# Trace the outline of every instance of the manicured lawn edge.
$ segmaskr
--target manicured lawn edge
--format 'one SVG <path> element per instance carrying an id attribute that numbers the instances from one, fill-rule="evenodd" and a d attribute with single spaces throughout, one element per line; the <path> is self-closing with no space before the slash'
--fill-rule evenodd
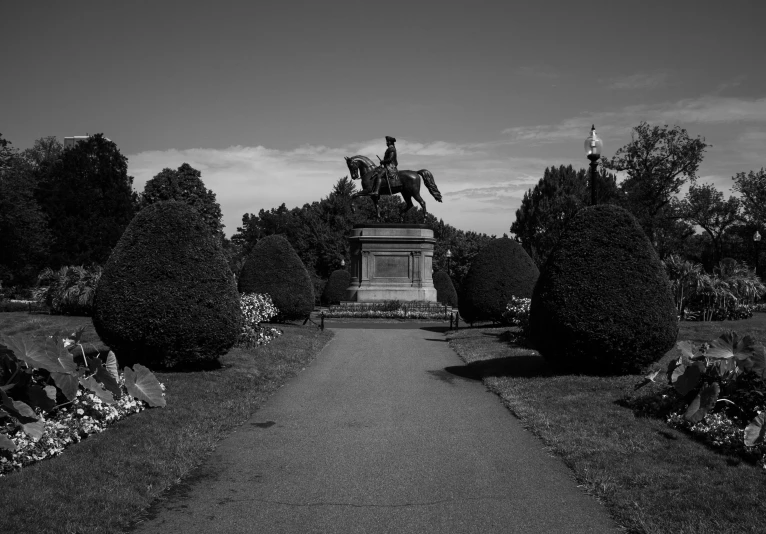
<path id="1" fill-rule="evenodd" d="M 61 456 L 40 462 L 0 479 L 0 500 L 3 512 L 0 516 L 0 532 L 27 533 L 111 533 L 122 532 L 141 518 L 154 500 L 191 473 L 232 430 L 246 421 L 275 391 L 309 364 L 332 337 L 332 333 L 308 326 L 280 325 L 285 334 L 266 345 L 249 349 L 235 348 L 222 358 L 223 368 L 213 371 L 178 373 L 155 373 L 166 386 L 167 408 L 147 410 L 118 422 L 105 431 L 67 449 Z M 72 318 L 61 318 L 68 328 Z"/>
<path id="2" fill-rule="evenodd" d="M 467 329 L 447 334 L 450 345 L 490 390 L 498 394 L 511 412 L 556 455 L 570 467 L 580 486 L 604 503 L 616 522 L 629 533 L 681 533 L 762 532 L 766 503 L 766 480 L 762 469 L 734 458 L 720 454 L 685 434 L 670 428 L 660 419 L 638 417 L 623 403 L 633 395 L 633 386 L 641 380 L 642 376 L 606 377 L 554 375 L 536 352 L 509 342 L 508 327 Z M 697 333 L 704 339 L 713 339 L 722 328 L 738 326 L 719 323 L 706 326 L 694 325 L 687 334 L 682 330 L 680 339 L 694 338 Z"/>

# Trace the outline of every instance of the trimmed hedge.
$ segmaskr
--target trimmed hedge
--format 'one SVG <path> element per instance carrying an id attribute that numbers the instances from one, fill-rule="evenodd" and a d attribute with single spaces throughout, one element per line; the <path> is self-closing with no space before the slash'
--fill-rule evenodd
<path id="1" fill-rule="evenodd" d="M 453 307 L 458 307 L 458 296 L 453 284 L 448 274 L 442 271 L 438 271 L 433 274 L 433 283 L 437 293 L 437 302 Z"/>
<path id="2" fill-rule="evenodd" d="M 520 244 L 507 237 L 494 239 L 479 252 L 473 261 L 464 281 L 459 301 L 459 313 L 464 320 L 469 322 L 484 321 L 502 322 L 506 307 L 512 296 L 529 299 L 540 272 L 534 262 Z"/>
<path id="3" fill-rule="evenodd" d="M 612 205 L 599 205 L 583 209 L 573 217 L 548 259 L 532 296 L 530 315 L 530 335 L 538 351 L 548 360 L 577 372 L 596 374 L 627 374 L 641 372 L 647 364 L 657 361 L 675 344 L 678 328 L 676 310 L 668 279 L 660 259 L 634 216 L 622 208 Z"/>
<path id="4" fill-rule="evenodd" d="M 326 305 L 339 304 L 341 300 L 345 300 L 346 290 L 350 285 L 351 281 L 351 276 L 349 272 L 344 269 L 340 269 L 332 272 L 326 284 L 322 295 L 321 302 Z"/>
<path id="5" fill-rule="evenodd" d="M 235 343 L 241 327 L 240 303 L 234 279 L 221 248 L 196 210 L 185 203 L 168 201 L 159 202 L 145 208 L 134 217 L 117 244 L 105 266 L 95 294 L 93 323 L 98 335 L 115 353 L 121 365 L 145 364 L 151 368 L 208 365 L 227 352 Z"/>
<path id="6" fill-rule="evenodd" d="M 269 294 L 279 313 L 275 318 L 276 321 L 303 319 L 310 314 L 314 306 L 314 291 L 311 279 L 303 263 L 286 238 L 280 235 L 270 235 L 259 240 L 246 260 L 239 278 L 239 292 L 244 293 L 254 293 Z"/>

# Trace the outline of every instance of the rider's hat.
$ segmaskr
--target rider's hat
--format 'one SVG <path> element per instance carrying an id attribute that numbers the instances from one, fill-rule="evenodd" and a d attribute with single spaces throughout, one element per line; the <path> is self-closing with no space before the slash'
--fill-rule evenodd
<path id="1" fill-rule="evenodd" d="M 396 142 L 396 140 L 395 138 L 390 136 L 386 136 L 385 138 L 387 142 L 394 143 Z"/>

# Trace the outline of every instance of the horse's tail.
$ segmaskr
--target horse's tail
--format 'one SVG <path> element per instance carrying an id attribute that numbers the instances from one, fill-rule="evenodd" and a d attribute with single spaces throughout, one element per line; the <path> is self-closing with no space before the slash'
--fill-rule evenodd
<path id="1" fill-rule="evenodd" d="M 427 169 L 418 170 L 418 174 L 422 177 L 425 184 L 427 188 L 431 194 L 438 202 L 442 202 L 442 196 L 437 187 L 433 176 Z"/>

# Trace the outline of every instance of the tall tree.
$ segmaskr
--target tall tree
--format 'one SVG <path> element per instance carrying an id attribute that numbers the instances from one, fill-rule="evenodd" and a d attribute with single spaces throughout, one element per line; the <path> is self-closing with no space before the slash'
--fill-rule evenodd
<path id="1" fill-rule="evenodd" d="M 658 230 L 670 214 L 666 209 L 687 181 L 695 182 L 697 171 L 707 144 L 699 137 L 695 139 L 690 138 L 686 130 L 677 126 L 652 126 L 644 121 L 633 129 L 631 142 L 619 149 L 611 160 L 603 160 L 603 166 L 609 170 L 627 173 L 627 178 L 620 183 L 624 206 L 636 216 L 645 232 L 656 247 L 658 246 Z"/>
<path id="2" fill-rule="evenodd" d="M 727 230 L 739 220 L 740 202 L 738 198 L 730 196 L 728 200 L 724 200 L 724 195 L 711 184 L 696 185 L 692 183 L 684 199 L 680 201 L 676 200 L 673 204 L 679 217 L 699 226 L 709 235 L 714 245 L 716 255 L 715 262 L 722 260 L 722 240 Z"/>
<path id="3" fill-rule="evenodd" d="M 211 190 L 206 188 L 201 178 L 201 172 L 193 168 L 187 163 L 183 163 L 176 171 L 167 167 L 147 182 L 140 197 L 140 209 L 159 201 L 175 200 L 187 203 L 197 210 L 215 235 L 221 238 L 223 234 L 222 214 L 220 206 L 217 202 L 215 193 Z"/>
<path id="4" fill-rule="evenodd" d="M 26 158 L 24 154 L 10 148 L 10 143 L 0 135 L 0 281 L 7 285 L 30 285 L 34 282 L 39 271 L 45 266 L 51 239 L 46 218 L 36 201 L 34 195 L 37 182 L 34 163 Z"/>
<path id="5" fill-rule="evenodd" d="M 108 140 L 101 134 L 96 134 L 63 151 L 58 159 L 44 171 L 36 196 L 49 221 L 49 225 L 54 241 L 51 249 L 50 266 L 55 269 L 63 265 L 102 264 L 107 260 L 113 248 L 137 210 L 137 196 L 132 187 L 133 178 L 127 175 L 127 158 L 122 155 L 114 142 Z"/>
<path id="6" fill-rule="evenodd" d="M 757 229 L 763 229 L 766 224 L 766 171 L 763 167 L 760 171 L 756 172 L 751 170 L 747 173 L 742 172 L 738 173 L 733 177 L 734 185 L 733 190 L 739 193 L 741 197 L 744 219 Z"/>
<path id="7" fill-rule="evenodd" d="M 576 172 L 571 165 L 563 166 L 546 168 L 543 176 L 535 187 L 525 193 L 520 207 L 516 212 L 516 218 L 510 230 L 540 269 L 543 265 L 559 238 L 564 228 L 573 215 L 591 203 L 588 173 L 583 168 Z M 617 201 L 618 195 L 615 176 L 602 170 L 597 173 L 597 203 L 612 203 Z"/>

